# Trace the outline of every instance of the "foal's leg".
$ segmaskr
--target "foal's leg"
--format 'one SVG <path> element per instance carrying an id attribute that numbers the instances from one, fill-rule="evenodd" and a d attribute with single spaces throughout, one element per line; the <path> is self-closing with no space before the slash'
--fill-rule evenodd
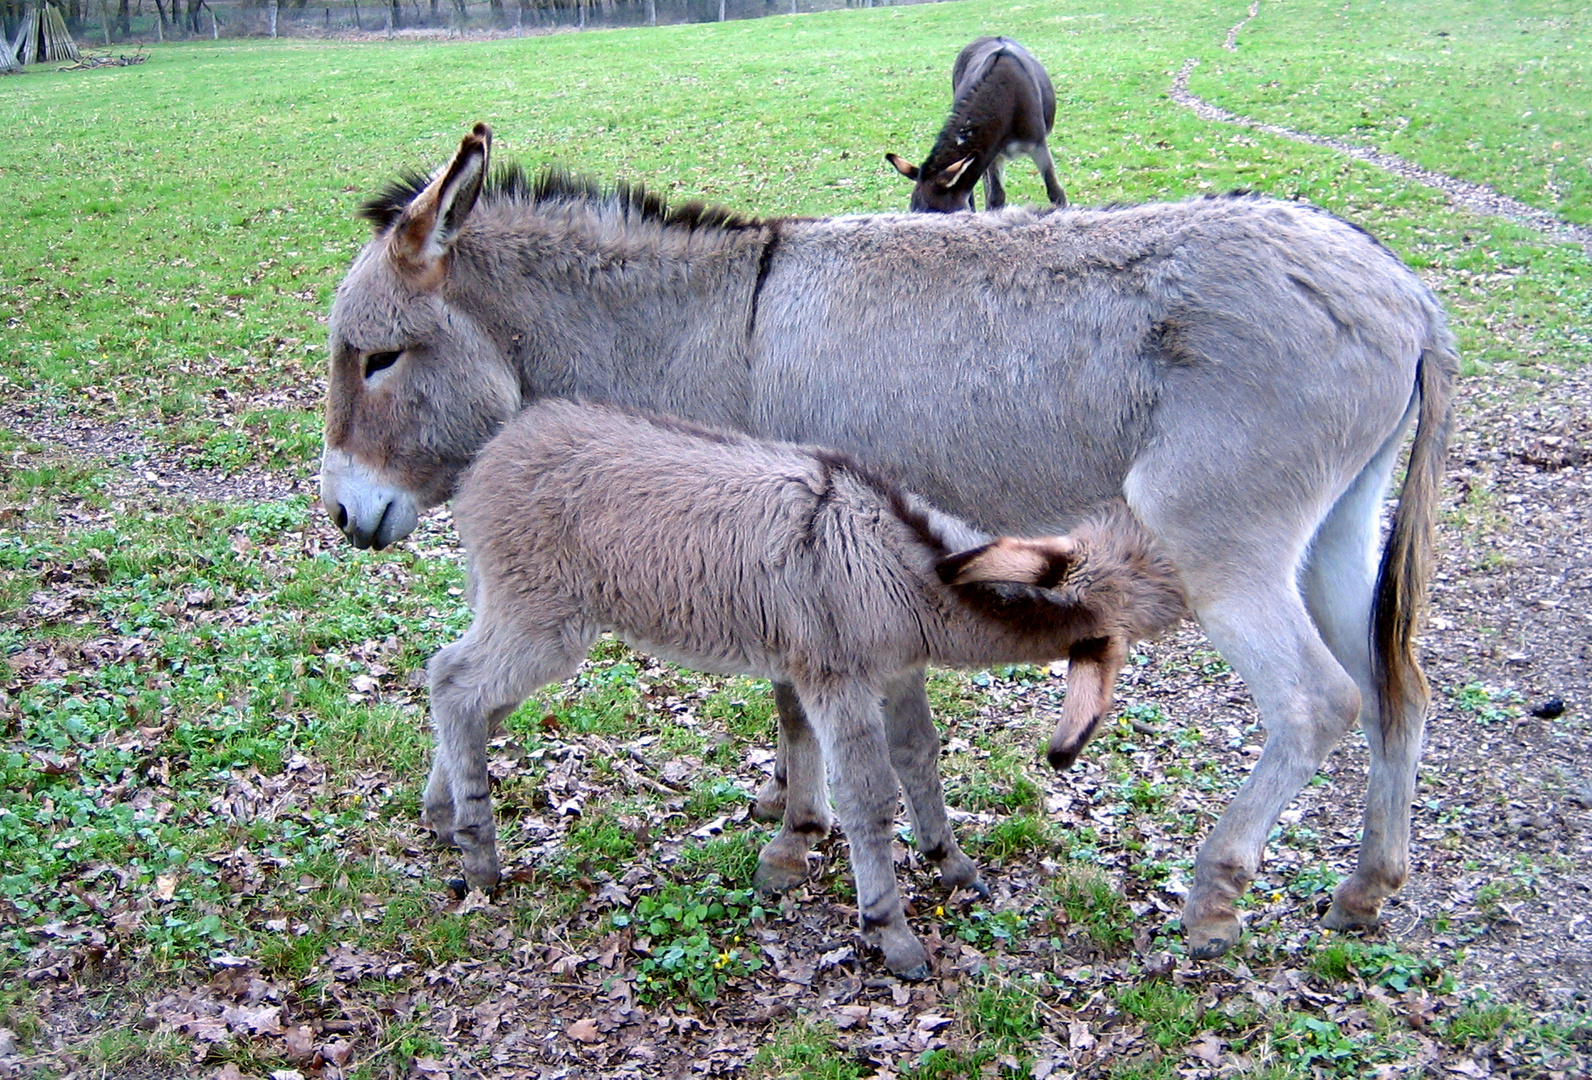
<path id="1" fill-rule="evenodd" d="M 1046 188 L 1047 196 L 1052 204 L 1057 207 L 1064 207 L 1068 205 L 1066 196 L 1057 176 L 1053 159 L 1047 144 L 1041 141 L 1030 153 L 1031 158 L 1040 172 Z"/>
<path id="2" fill-rule="evenodd" d="M 773 776 L 760 788 L 752 809 L 752 815 L 757 820 L 765 822 L 781 822 L 784 816 L 788 778 L 787 741 L 787 729 L 806 728 L 807 719 L 791 685 L 775 681 L 772 685 L 777 717 L 776 746 Z"/>
<path id="3" fill-rule="evenodd" d="M 780 723 L 775 775 L 758 798 L 761 804 L 771 787 L 778 786 L 783 825 L 779 834 L 762 849 L 754 879 L 755 887 L 765 891 L 779 891 L 799 885 L 807 875 L 807 853 L 812 844 L 826 837 L 832 828 L 822 748 L 795 691 L 788 683 L 773 684 Z"/>
<path id="4" fill-rule="evenodd" d="M 1312 544 L 1302 582 L 1308 608 L 1329 647 L 1360 688 L 1362 697 L 1360 718 L 1371 762 L 1358 869 L 1339 886 L 1323 923 L 1333 930 L 1375 926 L 1382 902 L 1406 881 L 1409 869 L 1410 808 L 1415 796 L 1416 772 L 1429 700 L 1425 694 L 1395 704 L 1392 716 L 1383 715 L 1377 692 L 1369 631 L 1380 548 L 1380 509 L 1402 438 L 1396 437 L 1389 442 L 1332 509 Z"/>
<path id="5" fill-rule="evenodd" d="M 898 793 L 877 689 L 855 682 L 801 686 L 800 693 L 818 735 L 833 777 L 838 815 L 850 847 L 862 933 L 881 948 L 891 972 L 914 980 L 928 976 L 928 955 L 906 923 L 894 873 L 891 845 Z"/>
<path id="6" fill-rule="evenodd" d="M 424 820 L 445 841 L 462 849 L 466 883 L 472 888 L 489 889 L 497 885 L 500 875 L 491 808 L 486 746 L 490 731 L 536 688 L 572 675 L 594 634 L 542 628 L 519 633 L 513 626 L 479 616 L 464 638 L 438 652 L 429 663 L 431 707 L 437 742 L 436 757 L 424 798 Z"/>
<path id="7" fill-rule="evenodd" d="M 949 824 L 938 767 L 941 741 L 931 715 L 922 668 L 914 668 L 887 686 L 884 705 L 891 764 L 906 797 L 907 807 L 918 849 L 939 867 L 942 884 L 951 889 L 966 887 L 987 898 L 991 894 L 979 874 L 976 864 L 960 849 Z"/>

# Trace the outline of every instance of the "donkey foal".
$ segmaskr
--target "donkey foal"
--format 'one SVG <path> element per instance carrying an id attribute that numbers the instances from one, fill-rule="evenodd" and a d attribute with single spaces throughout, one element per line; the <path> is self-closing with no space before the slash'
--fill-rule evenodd
<path id="1" fill-rule="evenodd" d="M 441 838 L 462 848 L 467 883 L 489 889 L 500 880 L 485 760 L 490 727 L 542 685 L 571 676 L 600 631 L 612 630 L 650 653 L 706 671 L 765 677 L 791 686 L 809 717 L 816 742 L 787 748 L 791 798 L 782 831 L 761 853 L 757 884 L 774 889 L 801 881 L 810 843 L 830 831 L 825 764 L 835 789 L 835 808 L 852 850 L 862 931 L 882 948 L 890 970 L 908 978 L 927 975 L 927 954 L 905 923 L 892 865 L 891 837 L 900 781 L 917 842 L 949 886 L 983 887 L 977 871 L 949 831 L 936 766 L 939 743 L 927 714 L 887 727 L 882 702 L 918 684 L 927 662 L 966 667 L 1003 662 L 1044 662 L 1081 649 L 1086 658 L 1162 630 L 1182 617 L 1183 599 L 1171 565 L 1157 556 L 1124 508 L 1095 517 L 1067 537 L 992 540 L 885 484 L 834 452 L 728 434 L 607 407 L 547 400 L 529 407 L 482 450 L 455 498 L 454 517 L 468 556 L 474 622 L 463 638 L 436 654 L 429 667 L 437 752 L 425 798 L 425 819 Z"/>

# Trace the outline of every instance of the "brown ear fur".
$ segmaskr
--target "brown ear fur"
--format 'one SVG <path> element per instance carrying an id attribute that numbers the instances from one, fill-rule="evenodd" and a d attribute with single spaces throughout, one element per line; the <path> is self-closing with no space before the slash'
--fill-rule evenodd
<path id="1" fill-rule="evenodd" d="M 941 580 L 950 585 L 962 585 L 980 582 L 1011 582 L 1053 588 L 1063 580 L 1080 555 L 1080 544 L 1071 536 L 1042 538 L 1002 537 L 982 547 L 944 557 L 936 564 Z"/>
<path id="2" fill-rule="evenodd" d="M 1047 748 L 1047 761 L 1058 771 L 1069 768 L 1113 707 L 1115 681 L 1128 656 L 1128 644 L 1123 638 L 1107 638 L 1085 643 L 1073 649 L 1069 657 L 1066 694 L 1061 713 Z"/>
<path id="3" fill-rule="evenodd" d="M 934 183 L 938 186 L 945 189 L 953 188 L 967 169 L 975 163 L 976 155 L 970 155 L 945 167 L 935 179 Z"/>
<path id="4" fill-rule="evenodd" d="M 399 268 L 424 288 L 436 287 L 444 270 L 448 248 L 476 203 L 486 175 L 492 137 L 489 126 L 478 122 L 470 134 L 464 137 L 452 161 L 414 200 L 402 213 L 393 228 L 389 252 Z"/>
<path id="5" fill-rule="evenodd" d="M 900 173 L 908 179 L 916 181 L 920 176 L 919 168 L 894 153 L 887 153 L 884 158 Z"/>

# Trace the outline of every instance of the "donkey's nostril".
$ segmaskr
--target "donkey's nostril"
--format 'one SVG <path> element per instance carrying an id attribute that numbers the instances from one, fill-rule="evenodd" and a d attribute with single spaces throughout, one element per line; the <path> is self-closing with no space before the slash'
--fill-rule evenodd
<path id="1" fill-rule="evenodd" d="M 334 518 L 335 523 L 340 530 L 346 531 L 349 518 L 346 507 L 342 504 L 338 503 L 335 509 Z"/>

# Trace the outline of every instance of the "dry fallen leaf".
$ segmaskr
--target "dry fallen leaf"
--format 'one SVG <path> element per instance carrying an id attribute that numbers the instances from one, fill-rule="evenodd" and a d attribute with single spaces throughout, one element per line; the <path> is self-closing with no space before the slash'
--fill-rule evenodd
<path id="1" fill-rule="evenodd" d="M 596 1021 L 591 1018 L 585 1018 L 570 1025 L 566 1030 L 566 1034 L 571 1038 L 585 1044 L 592 1044 L 600 1040 L 602 1036 L 597 1027 Z"/>

